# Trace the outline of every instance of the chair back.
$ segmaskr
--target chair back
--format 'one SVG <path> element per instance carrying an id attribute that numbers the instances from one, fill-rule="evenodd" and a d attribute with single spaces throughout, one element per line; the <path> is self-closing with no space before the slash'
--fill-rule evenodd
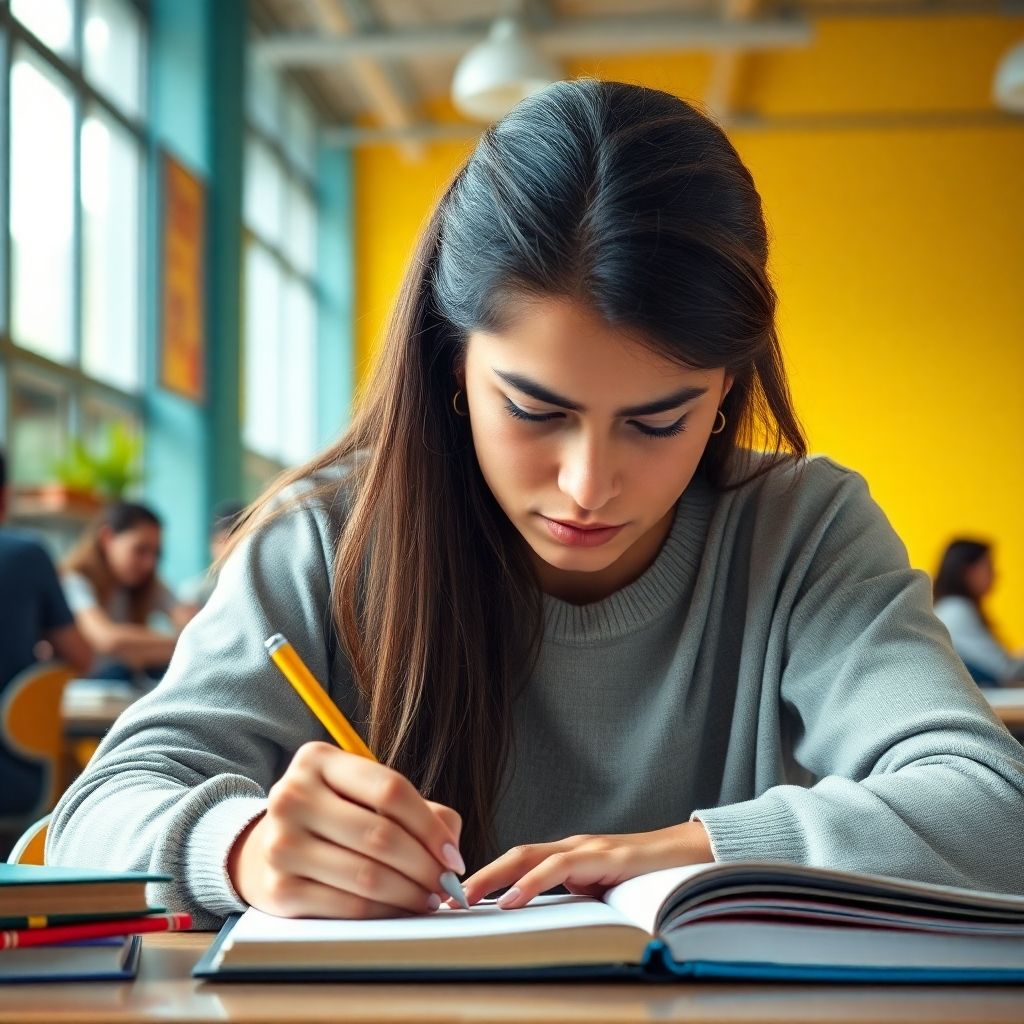
<path id="1" fill-rule="evenodd" d="M 46 836 L 51 815 L 47 814 L 29 827 L 16 842 L 7 859 L 8 864 L 43 865 L 45 860 L 44 856 Z"/>
<path id="2" fill-rule="evenodd" d="M 18 675 L 0 693 L 0 746 L 42 767 L 42 786 L 35 802 L 22 817 L 18 827 L 51 811 L 55 806 L 65 786 L 66 751 L 61 711 L 62 698 L 66 685 L 76 674 L 71 668 L 63 664 L 55 663 L 30 667 Z"/>

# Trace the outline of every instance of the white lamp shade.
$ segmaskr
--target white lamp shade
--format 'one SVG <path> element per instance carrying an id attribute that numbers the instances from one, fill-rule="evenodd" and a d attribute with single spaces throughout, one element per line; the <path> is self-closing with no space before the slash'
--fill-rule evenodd
<path id="1" fill-rule="evenodd" d="M 495 21 L 486 40 L 469 50 L 459 62 L 452 81 L 452 100 L 459 112 L 472 119 L 488 123 L 499 119 L 525 97 L 561 79 L 564 75 L 558 64 L 534 46 L 513 18 L 502 18 Z"/>
<path id="2" fill-rule="evenodd" d="M 1010 49 L 1002 58 L 997 68 L 993 84 L 993 99 L 1000 108 L 1011 112 L 1024 113 L 1024 41 Z"/>

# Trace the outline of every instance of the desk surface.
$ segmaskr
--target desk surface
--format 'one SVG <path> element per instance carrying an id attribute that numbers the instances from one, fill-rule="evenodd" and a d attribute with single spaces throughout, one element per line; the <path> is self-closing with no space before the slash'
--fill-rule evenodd
<path id="1" fill-rule="evenodd" d="M 195 982 L 188 973 L 212 938 L 211 932 L 145 936 L 139 978 L 133 983 L 98 982 L 58 985 L 11 985 L 0 989 L 0 1022 L 23 1024 L 55 1020 L 93 1024 L 125 1022 L 248 1022 L 264 1024 L 340 1021 L 350 1024 L 439 1024 L 443 1022 L 580 1022 L 584 1024 L 620 1024 L 637 1021 L 729 1022 L 787 1024 L 809 1021 L 843 1022 L 929 1022 L 979 1024 L 1024 1021 L 1024 988 L 1009 986 L 863 986 L 841 985 L 681 983 L 652 985 L 612 983 L 467 985 L 381 984 L 265 984 Z"/>

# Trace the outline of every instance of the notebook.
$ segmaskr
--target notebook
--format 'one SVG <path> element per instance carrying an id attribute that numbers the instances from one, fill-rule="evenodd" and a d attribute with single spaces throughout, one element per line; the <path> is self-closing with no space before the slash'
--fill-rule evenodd
<path id="1" fill-rule="evenodd" d="M 124 917 L 144 915 L 162 908 L 146 906 L 145 886 L 149 882 L 170 880 L 168 876 L 142 873 L 119 873 L 90 869 L 0 863 L 0 928 L 9 929 L 42 927 L 65 922 L 113 917 Z"/>
<path id="2" fill-rule="evenodd" d="M 136 977 L 141 945 L 140 936 L 130 935 L 56 946 L 41 946 L 6 950 L 0 953 L 0 984 L 18 982 L 104 980 L 126 980 Z"/>
<path id="3" fill-rule="evenodd" d="M 504 911 L 488 900 L 467 911 L 443 908 L 436 913 L 402 919 L 360 921 L 277 918 L 252 908 L 228 921 L 193 973 L 198 977 L 225 979 L 381 980 L 508 979 L 556 977 L 704 977 L 887 981 L 1024 981 L 1024 898 L 773 862 L 736 862 L 680 867 L 639 876 L 610 889 L 601 900 L 571 895 L 545 895 L 520 910 Z"/>

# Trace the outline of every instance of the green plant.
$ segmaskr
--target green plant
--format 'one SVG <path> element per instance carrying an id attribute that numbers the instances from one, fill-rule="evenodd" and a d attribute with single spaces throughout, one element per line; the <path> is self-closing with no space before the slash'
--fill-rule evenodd
<path id="1" fill-rule="evenodd" d="M 54 463 L 53 472 L 59 482 L 75 490 L 96 493 L 110 499 L 120 498 L 131 485 L 141 480 L 140 459 L 142 444 L 140 437 L 130 432 L 122 422 L 113 422 L 106 427 L 101 445 L 92 450 L 79 438 L 73 439 L 68 455 Z"/>

